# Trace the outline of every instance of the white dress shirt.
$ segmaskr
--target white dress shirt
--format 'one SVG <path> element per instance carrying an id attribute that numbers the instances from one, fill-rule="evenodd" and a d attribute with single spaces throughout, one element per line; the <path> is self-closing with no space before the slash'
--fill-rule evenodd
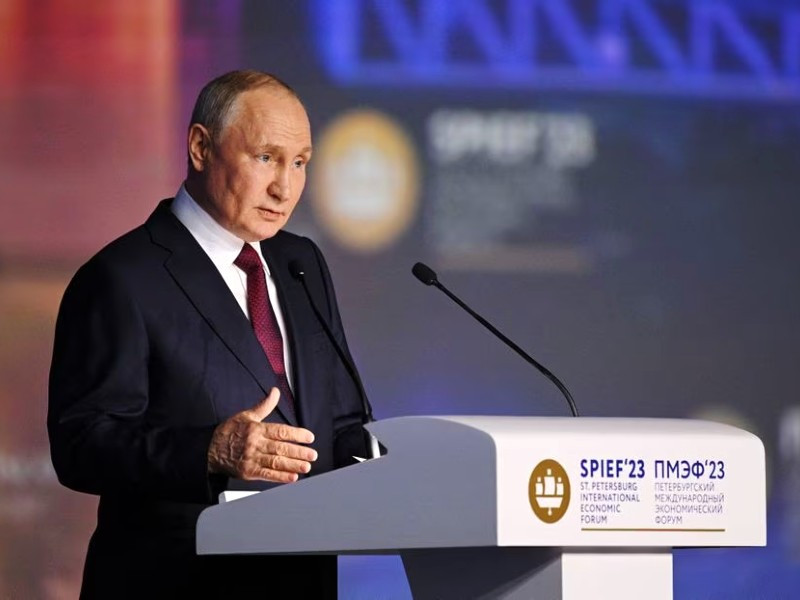
<path id="1" fill-rule="evenodd" d="M 214 220 L 190 195 L 182 184 L 172 203 L 171 209 L 180 222 L 185 226 L 212 261 L 248 319 L 249 315 L 247 304 L 247 280 L 245 272 L 234 264 L 245 242 L 227 230 Z M 262 254 L 260 243 L 249 243 L 257 253 L 265 271 L 269 300 L 271 304 L 284 342 L 283 347 L 284 362 L 288 383 L 292 386 L 292 367 L 285 324 L 278 298 L 276 285 Z"/>

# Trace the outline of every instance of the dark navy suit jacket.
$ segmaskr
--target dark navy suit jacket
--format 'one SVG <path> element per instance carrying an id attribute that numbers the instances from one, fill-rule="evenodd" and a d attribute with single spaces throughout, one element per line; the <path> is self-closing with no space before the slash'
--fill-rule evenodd
<path id="1" fill-rule="evenodd" d="M 83 597 L 185 597 L 228 597 L 238 589 L 265 598 L 277 580 L 289 577 L 286 557 L 210 558 L 194 556 L 194 538 L 197 515 L 224 489 L 247 487 L 245 483 L 207 474 L 207 452 L 214 428 L 225 419 L 261 401 L 277 382 L 248 320 L 208 256 L 170 210 L 170 201 L 165 199 L 143 225 L 114 241 L 83 265 L 68 286 L 59 311 L 50 377 L 48 425 L 53 463 L 61 483 L 73 489 L 100 496 L 97 528 L 90 543 L 84 574 Z M 352 463 L 352 455 L 365 456 L 360 395 L 309 303 L 301 283 L 291 276 L 288 265 L 295 260 L 303 265 L 311 294 L 342 348 L 349 354 L 329 272 L 319 249 L 308 239 L 282 231 L 262 243 L 262 251 L 276 282 L 291 349 L 296 416 L 282 400 L 267 420 L 300 425 L 313 431 L 319 457 L 312 467 L 311 476 Z M 301 558 L 308 581 L 328 581 L 315 595 L 335 593 L 335 564 L 330 557 Z M 242 583 L 243 577 L 257 583 L 253 589 Z"/>

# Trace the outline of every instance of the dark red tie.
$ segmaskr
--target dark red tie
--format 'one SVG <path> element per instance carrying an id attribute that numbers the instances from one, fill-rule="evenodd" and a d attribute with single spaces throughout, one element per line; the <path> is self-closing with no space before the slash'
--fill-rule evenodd
<path id="1" fill-rule="evenodd" d="M 283 352 L 283 340 L 268 295 L 264 269 L 258 254 L 249 244 L 245 243 L 234 264 L 243 270 L 247 277 L 247 301 L 251 324 L 258 339 L 277 378 L 282 398 L 286 399 L 293 412 L 294 408 L 293 396 L 289 386 L 285 368 Z"/>

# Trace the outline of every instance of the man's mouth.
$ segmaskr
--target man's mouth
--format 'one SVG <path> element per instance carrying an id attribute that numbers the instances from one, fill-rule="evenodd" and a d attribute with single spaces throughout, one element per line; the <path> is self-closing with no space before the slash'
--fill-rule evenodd
<path id="1" fill-rule="evenodd" d="M 256 207 L 262 216 L 267 218 L 274 219 L 282 217 L 284 213 L 269 208 L 263 207 Z"/>

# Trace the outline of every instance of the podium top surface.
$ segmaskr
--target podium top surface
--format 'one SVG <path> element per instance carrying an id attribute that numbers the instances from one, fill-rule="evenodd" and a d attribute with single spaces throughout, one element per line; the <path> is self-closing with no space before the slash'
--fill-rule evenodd
<path id="1" fill-rule="evenodd" d="M 529 436 L 535 433 L 555 433 L 559 435 L 585 434 L 614 435 L 631 435 L 727 436 L 758 439 L 754 434 L 731 425 L 711 421 L 692 419 L 663 418 L 584 417 L 485 416 L 476 415 L 442 415 L 438 416 L 411 416 L 397 417 L 367 424 L 367 428 L 378 436 L 380 432 L 393 437 L 395 431 L 401 432 L 398 440 L 401 444 L 404 438 L 402 431 L 407 425 L 412 427 L 415 422 L 429 423 L 439 421 L 457 423 L 482 431 L 498 438 L 509 435 Z"/>

